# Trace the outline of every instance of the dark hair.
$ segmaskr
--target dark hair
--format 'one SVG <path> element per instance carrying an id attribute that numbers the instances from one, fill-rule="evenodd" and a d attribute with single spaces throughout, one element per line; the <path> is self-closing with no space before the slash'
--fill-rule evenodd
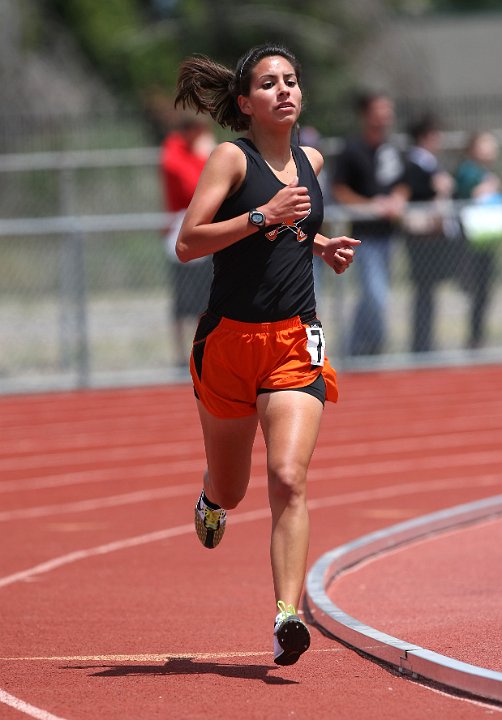
<path id="1" fill-rule="evenodd" d="M 409 125 L 408 133 L 415 142 L 433 132 L 439 132 L 441 129 L 441 124 L 435 115 L 431 113 L 426 113 Z"/>
<path id="2" fill-rule="evenodd" d="M 199 55 L 188 58 L 180 65 L 174 106 L 181 104 L 183 108 L 190 107 L 198 112 L 207 113 L 222 127 L 228 127 L 235 131 L 248 130 L 251 118 L 240 111 L 237 101 L 238 95 L 249 95 L 252 70 L 263 58 L 279 55 L 289 61 L 293 67 L 299 83 L 301 78 L 301 66 L 293 53 L 283 46 L 270 43 L 254 47 L 242 56 L 237 63 L 235 72 L 203 55 Z"/>
<path id="3" fill-rule="evenodd" d="M 373 102 L 377 100 L 384 99 L 390 100 L 390 96 L 386 91 L 372 90 L 367 90 L 365 91 L 360 91 L 355 97 L 353 103 L 354 111 L 359 115 L 365 114 L 368 110 Z"/>

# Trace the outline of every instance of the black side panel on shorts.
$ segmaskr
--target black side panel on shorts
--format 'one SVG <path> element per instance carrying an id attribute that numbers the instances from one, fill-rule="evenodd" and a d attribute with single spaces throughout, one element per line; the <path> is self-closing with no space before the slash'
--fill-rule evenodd
<path id="1" fill-rule="evenodd" d="M 196 331 L 194 339 L 192 352 L 196 371 L 199 379 L 202 379 L 202 370 L 203 356 L 207 337 L 218 325 L 221 319 L 220 318 L 209 313 L 204 313 L 200 319 Z"/>

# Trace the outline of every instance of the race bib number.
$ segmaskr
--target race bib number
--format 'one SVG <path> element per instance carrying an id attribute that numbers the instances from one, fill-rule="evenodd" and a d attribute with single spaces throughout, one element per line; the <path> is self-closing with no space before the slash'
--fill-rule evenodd
<path id="1" fill-rule="evenodd" d="M 312 326 L 306 326 L 307 342 L 307 349 L 311 357 L 311 364 L 314 366 L 323 366 L 325 357 L 325 339 L 322 327 L 319 323 Z"/>

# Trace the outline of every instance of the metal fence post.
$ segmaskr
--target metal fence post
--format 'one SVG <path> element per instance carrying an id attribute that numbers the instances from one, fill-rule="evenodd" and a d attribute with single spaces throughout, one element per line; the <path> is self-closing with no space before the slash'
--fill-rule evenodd
<path id="1" fill-rule="evenodd" d="M 71 305 L 73 278 L 73 247 L 72 236 L 63 235 L 60 241 L 58 275 L 59 301 L 59 354 L 60 366 L 63 371 L 70 371 L 72 365 L 73 327 Z M 59 200 L 59 208 L 61 216 L 67 216 L 71 214 L 72 200 L 73 193 L 72 188 L 72 170 L 67 167 L 59 167 L 58 172 Z"/>
<path id="2" fill-rule="evenodd" d="M 76 363 L 77 383 L 79 387 L 84 388 L 90 386 L 90 357 L 89 346 L 87 289 L 86 274 L 85 251 L 85 237 L 83 232 L 79 231 L 73 234 L 72 239 L 75 261 L 75 278 L 74 293 L 75 303 L 74 312 L 76 332 L 75 343 L 75 357 Z"/>
<path id="3" fill-rule="evenodd" d="M 85 271 L 85 239 L 81 230 L 76 230 L 62 236 L 59 255 L 59 303 L 60 335 L 60 366 L 63 371 L 76 370 L 76 382 L 79 387 L 88 387 L 90 379 L 89 374 L 90 365 L 89 358 L 87 297 Z M 59 169 L 59 207 L 62 216 L 71 216 L 75 208 L 75 173 L 74 168 L 62 165 Z"/>

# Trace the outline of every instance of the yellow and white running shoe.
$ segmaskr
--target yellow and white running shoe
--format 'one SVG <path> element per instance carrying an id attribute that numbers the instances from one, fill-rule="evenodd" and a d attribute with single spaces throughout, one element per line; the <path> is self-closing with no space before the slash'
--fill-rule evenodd
<path id="1" fill-rule="evenodd" d="M 226 511 L 222 508 L 215 509 L 211 508 L 204 502 L 203 490 L 195 506 L 195 527 L 197 535 L 203 545 L 207 548 L 213 548 L 217 546 L 221 540 L 225 531 L 226 519 Z"/>
<path id="2" fill-rule="evenodd" d="M 299 618 L 293 605 L 286 605 L 281 599 L 277 603 L 279 611 L 275 621 L 274 634 L 274 662 L 279 665 L 285 666 L 295 664 L 300 656 L 309 648 L 311 639 L 309 630 L 303 621 Z"/>

